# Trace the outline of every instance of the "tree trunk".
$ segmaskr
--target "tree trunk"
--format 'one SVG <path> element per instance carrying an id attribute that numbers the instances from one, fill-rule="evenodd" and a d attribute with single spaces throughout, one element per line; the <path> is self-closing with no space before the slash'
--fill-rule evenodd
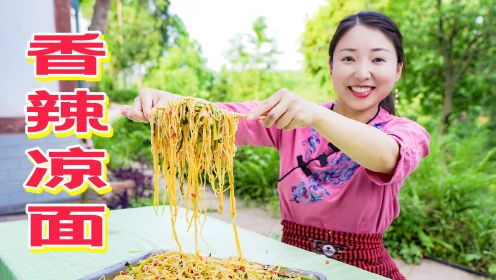
<path id="1" fill-rule="evenodd" d="M 103 34 L 105 30 L 107 25 L 108 13 L 110 8 L 110 4 L 111 0 L 96 0 L 94 5 L 93 14 L 90 26 L 89 26 L 88 30 L 93 31 L 99 31 Z"/>
<path id="2" fill-rule="evenodd" d="M 452 103 L 455 85 L 455 84 L 451 75 L 446 75 L 445 78 L 444 94 L 443 99 L 443 104 L 441 120 L 440 129 L 441 127 L 441 134 L 447 134 L 450 123 L 450 118 L 452 111 Z"/>
<path id="3" fill-rule="evenodd" d="M 110 7 L 111 0 L 96 0 L 93 9 L 93 13 L 90 25 L 88 28 L 89 31 L 100 31 L 103 35 L 107 25 L 108 19 L 108 15 Z M 79 87 L 87 87 L 93 90 L 96 84 L 95 82 L 82 82 L 82 85 Z"/>

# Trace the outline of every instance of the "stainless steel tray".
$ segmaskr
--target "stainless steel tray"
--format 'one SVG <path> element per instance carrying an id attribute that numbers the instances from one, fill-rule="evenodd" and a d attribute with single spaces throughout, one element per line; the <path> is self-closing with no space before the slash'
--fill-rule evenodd
<path id="1" fill-rule="evenodd" d="M 120 273 L 118 272 L 127 270 L 126 262 L 132 265 L 136 265 L 139 261 L 144 260 L 154 255 L 160 254 L 169 251 L 167 250 L 155 250 L 139 255 L 131 259 L 125 260 L 96 272 L 90 274 L 79 279 L 82 280 L 111 280 Z M 326 276 L 320 273 L 303 270 L 297 269 L 293 269 L 289 268 L 284 270 L 290 273 L 300 274 L 308 279 L 317 280 L 327 280 Z"/>

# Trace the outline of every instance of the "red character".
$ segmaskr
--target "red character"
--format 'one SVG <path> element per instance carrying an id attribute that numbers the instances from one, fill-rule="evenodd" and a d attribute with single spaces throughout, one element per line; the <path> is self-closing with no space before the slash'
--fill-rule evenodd
<path id="1" fill-rule="evenodd" d="M 55 127 L 55 133 L 68 131 L 75 127 L 76 133 L 78 135 L 82 134 L 86 136 L 91 133 L 90 129 L 100 136 L 105 136 L 111 132 L 110 127 L 108 123 L 101 123 L 106 117 L 105 104 L 107 99 L 105 93 L 101 92 L 94 92 L 90 93 L 88 89 L 76 89 L 74 93 L 62 93 L 60 96 L 61 104 L 60 108 L 61 110 L 60 114 L 61 120 L 65 120 L 63 124 Z"/>
<path id="2" fill-rule="evenodd" d="M 108 207 L 104 204 L 26 204 L 26 210 L 29 220 L 29 248 L 32 250 L 38 250 L 49 251 L 50 249 L 61 250 L 88 250 L 105 251 L 107 244 L 107 234 L 106 217 L 108 217 Z"/>
<path id="3" fill-rule="evenodd" d="M 112 130 L 107 121 L 107 110 L 108 100 L 104 92 L 91 92 L 87 89 L 77 89 L 73 92 L 55 94 L 51 94 L 47 89 L 39 89 L 27 94 L 27 99 L 28 103 L 25 107 L 26 125 L 25 131 L 29 138 L 37 138 L 46 136 L 53 130 L 56 136 L 67 136 L 75 133 L 80 138 L 90 138 L 93 133 L 103 137 L 112 137 Z"/>
<path id="4" fill-rule="evenodd" d="M 111 187 L 106 181 L 106 167 L 105 165 L 108 161 L 108 155 L 106 150 L 96 150 L 84 149 L 80 145 L 72 146 L 67 149 L 48 149 L 48 157 L 37 147 L 26 151 L 27 156 L 32 160 L 35 165 L 30 175 L 23 185 L 27 192 L 40 193 L 44 189 L 50 193 L 57 194 L 63 189 L 68 193 L 72 195 L 76 195 L 86 191 L 88 184 L 99 194 L 103 194 L 111 191 Z"/>
<path id="5" fill-rule="evenodd" d="M 101 79 L 101 62 L 109 60 L 109 54 L 107 50 L 105 41 L 103 40 L 100 32 L 87 32 L 83 34 L 63 33 L 41 34 L 33 34 L 33 37 L 26 52 L 26 56 L 30 62 L 35 62 L 35 77 L 40 80 L 87 80 L 96 81 Z"/>
<path id="6" fill-rule="evenodd" d="M 53 123 L 58 123 L 60 119 L 60 110 L 58 102 L 59 96 L 50 94 L 49 90 L 40 89 L 33 92 L 28 93 L 27 100 L 30 104 L 25 106 L 25 110 L 26 124 L 25 131 L 28 136 L 37 137 L 38 135 L 45 136 L 51 131 Z"/>

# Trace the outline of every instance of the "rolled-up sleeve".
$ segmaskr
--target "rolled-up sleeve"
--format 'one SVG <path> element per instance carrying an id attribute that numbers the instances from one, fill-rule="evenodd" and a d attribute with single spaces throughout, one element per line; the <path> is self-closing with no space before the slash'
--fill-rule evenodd
<path id="1" fill-rule="evenodd" d="M 403 182 L 418 166 L 421 160 L 429 154 L 429 147 L 430 137 L 425 129 L 415 122 L 404 118 L 399 118 L 392 121 L 384 127 L 383 131 L 394 139 L 399 144 L 399 149 L 400 157 L 393 173 L 389 174 L 378 173 L 373 171 L 367 170 L 366 171 L 367 176 L 377 185 L 386 185 L 397 182 Z"/>

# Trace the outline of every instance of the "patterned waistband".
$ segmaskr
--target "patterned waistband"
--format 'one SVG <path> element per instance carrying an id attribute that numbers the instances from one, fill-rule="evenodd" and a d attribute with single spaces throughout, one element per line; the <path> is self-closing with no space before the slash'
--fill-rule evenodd
<path id="1" fill-rule="evenodd" d="M 383 234 L 368 234 L 350 233 L 337 231 L 327 230 L 320 228 L 298 224 L 285 220 L 282 221 L 283 229 L 283 237 L 291 239 L 298 239 L 302 241 L 307 240 L 310 242 L 315 241 L 312 243 L 318 242 L 339 245 L 346 248 L 351 251 L 360 250 L 371 250 L 381 248 L 383 247 L 382 242 Z"/>
<path id="2" fill-rule="evenodd" d="M 330 258 L 338 260 L 374 273 L 396 280 L 405 280 L 404 276 L 400 273 L 396 265 L 383 245 L 382 240 L 383 234 L 360 234 L 335 231 L 297 224 L 283 219 L 282 223 L 283 227 L 282 242 L 310 251 L 324 255 Z"/>

